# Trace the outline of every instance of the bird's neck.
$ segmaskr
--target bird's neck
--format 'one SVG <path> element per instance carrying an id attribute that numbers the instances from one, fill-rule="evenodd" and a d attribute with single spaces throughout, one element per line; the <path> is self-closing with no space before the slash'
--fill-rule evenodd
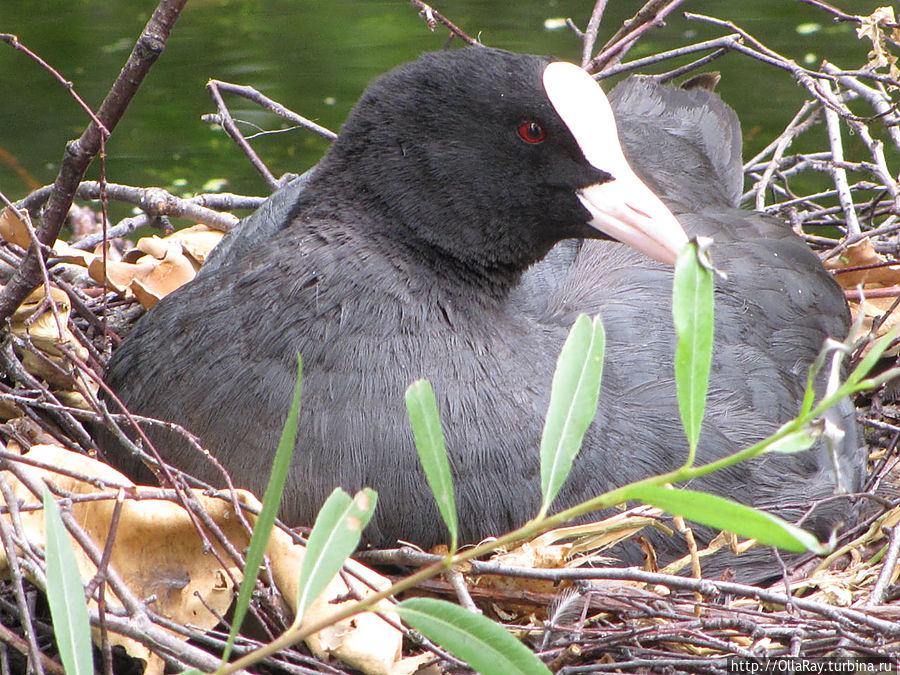
<path id="1" fill-rule="evenodd" d="M 345 174 L 336 175 L 320 172 L 315 177 L 320 186 L 310 185 L 297 207 L 296 214 L 312 223 L 334 229 L 333 236 L 347 236 L 362 257 L 377 254 L 401 275 L 440 291 L 447 301 L 461 306 L 474 304 L 489 307 L 502 305 L 519 282 L 524 271 L 534 262 L 534 255 L 518 249 L 515 242 L 485 239 L 485 232 L 509 232 L 510 224 L 484 225 L 461 231 L 454 230 L 448 221 L 453 219 L 464 222 L 476 214 L 460 214 L 449 208 L 433 208 L 432 204 L 441 203 L 422 194 L 416 197 L 387 200 L 378 191 L 355 182 L 345 182 Z"/>

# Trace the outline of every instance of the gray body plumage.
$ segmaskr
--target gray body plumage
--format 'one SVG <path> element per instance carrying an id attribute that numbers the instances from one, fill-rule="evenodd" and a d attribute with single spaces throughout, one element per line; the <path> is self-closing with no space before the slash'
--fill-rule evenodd
<path id="1" fill-rule="evenodd" d="M 400 538 L 426 547 L 446 542 L 446 534 L 415 454 L 403 400 L 405 387 L 420 376 L 431 380 L 436 393 L 454 475 L 462 539 L 468 542 L 505 532 L 535 515 L 540 500 L 539 443 L 555 360 L 572 321 L 579 313 L 602 314 L 607 333 L 606 360 L 598 413 L 556 506 L 567 506 L 611 488 L 682 464 L 687 453 L 674 392 L 671 269 L 613 241 L 566 239 L 526 272 L 507 294 L 473 293 L 457 268 L 435 261 L 422 246 L 410 255 L 400 254 L 371 216 L 378 199 L 353 183 L 341 185 L 338 159 L 330 157 L 304 185 L 290 183 L 229 236 L 207 270 L 154 308 L 115 354 L 107 380 L 132 411 L 178 422 L 191 429 L 228 469 L 236 484 L 261 493 L 290 401 L 297 351 L 304 356 L 304 380 L 297 446 L 281 512 L 290 523 L 310 525 L 323 500 L 337 484 L 352 492 L 366 485 L 379 491 L 379 505 L 365 536 L 375 545 L 392 545 Z M 729 275 L 716 290 L 716 348 L 698 462 L 715 459 L 762 439 L 798 412 L 807 370 L 827 336 L 844 338 L 849 318 L 841 291 L 801 240 L 781 221 L 736 208 L 742 184 L 740 130 L 733 111 L 704 89 L 687 91 L 632 77 L 610 94 L 625 152 L 635 170 L 674 211 L 688 234 L 714 237 L 713 262 Z M 795 521 L 813 501 L 834 494 L 834 466 L 822 445 L 797 455 L 770 454 L 701 479 L 689 486 L 766 508 Z M 845 486 L 860 489 L 866 458 L 857 446 L 853 408 L 847 403 L 835 413 L 847 433 L 839 456 Z M 167 460 L 214 483 L 222 483 L 212 465 L 169 434 L 151 434 Z M 771 553 L 761 551 L 710 563 L 711 571 L 732 564 L 742 579 L 755 580 L 773 573 Z M 847 502 L 831 502 L 806 522 L 821 535 L 854 515 Z M 146 470 L 109 442 L 106 451 L 132 474 L 147 477 Z M 663 559 L 682 553 L 683 541 L 652 535 Z M 345 205 L 337 198 L 344 190 L 359 190 L 363 196 Z M 623 547 L 623 560 L 640 563 L 639 551 Z"/>

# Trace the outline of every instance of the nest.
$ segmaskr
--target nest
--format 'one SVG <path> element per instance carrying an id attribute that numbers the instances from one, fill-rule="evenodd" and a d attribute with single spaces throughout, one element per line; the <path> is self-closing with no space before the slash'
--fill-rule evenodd
<path id="1" fill-rule="evenodd" d="M 213 667 L 226 639 L 220 628 L 243 564 L 242 549 L 252 524 L 253 498 L 232 490 L 219 493 L 175 473 L 166 488 L 142 492 L 73 458 L 97 454 L 86 423 L 130 424 L 127 414 L 110 414 L 98 401 L 104 362 L 138 316 L 171 290 L 192 277 L 220 236 L 239 221 L 233 211 L 257 207 L 264 198 L 211 193 L 184 199 L 158 189 L 80 180 L 128 103 L 106 108 L 68 153 L 57 182 L 16 201 L 0 214 L 0 265 L 7 282 L 0 296 L 0 312 L 7 321 L 0 353 L 4 504 L 0 527 L 10 579 L 0 593 L 0 662 L 17 672 L 28 659 L 48 673 L 60 672 L 46 605 L 33 601 L 47 576 L 28 518 L 39 509 L 15 489 L 34 487 L 34 470 L 57 475 L 54 495 L 65 502 L 66 525 L 83 546 L 94 578 L 88 588 L 103 666 L 121 673 L 141 667 L 118 654 L 119 646 L 149 662 L 148 671 L 161 672 L 163 665 Z M 519 548 L 475 561 L 416 585 L 414 592 L 449 597 L 482 611 L 514 631 L 556 672 L 728 672 L 729 660 L 780 657 L 876 657 L 896 660 L 900 651 L 900 526 L 900 500 L 896 486 L 900 424 L 896 385 L 890 382 L 855 400 L 870 455 L 866 518 L 841 536 L 831 557 L 786 569 L 784 579 L 769 588 L 642 570 L 593 566 L 605 546 L 622 536 L 622 522 L 596 527 L 589 541 L 582 532 L 554 532 Z M 653 73 L 663 81 L 692 76 L 721 56 L 755 59 L 772 67 L 772 77 L 792 77 L 807 98 L 781 133 L 745 165 L 744 206 L 785 218 L 814 249 L 841 284 L 863 334 L 884 335 L 896 322 L 900 277 L 897 166 L 900 156 L 899 73 L 895 53 L 900 32 L 892 11 L 882 8 L 870 16 L 854 16 L 813 0 L 825 19 L 854 23 L 856 38 L 870 43 L 869 61 L 853 71 L 825 62 L 813 70 L 787 59 L 732 22 L 696 14 L 688 18 L 720 27 L 721 37 L 636 60 L 624 60 L 630 47 L 680 3 L 651 1 L 598 51 L 594 47 L 605 2 L 599 2 L 583 33 L 569 23 L 584 42 L 585 66 L 602 78 L 632 72 Z M 107 542 L 113 542 L 128 500 L 168 500 L 186 514 L 208 563 L 209 593 L 190 587 L 200 607 L 174 599 L 182 613 L 161 611 L 163 595 L 189 586 L 175 574 L 168 588 L 150 585 L 135 593 L 113 570 L 114 546 L 102 543 L 72 514 L 94 502 L 107 505 Z M 387 665 L 374 666 L 342 656 L 334 645 L 296 646 L 269 656 L 257 666 L 268 672 L 408 672 L 425 663 L 452 673 L 465 667 L 437 646 L 404 628 L 404 652 Z M 274 552 L 270 574 L 262 576 L 252 607 L 257 626 L 238 640 L 239 652 L 271 643 L 290 623 Z M 208 86 L 219 110 L 212 117 L 238 142 L 272 190 L 280 184 L 242 136 L 221 95 L 240 95 L 326 138 L 334 135 L 247 87 L 215 81 Z M 439 555 L 405 549 L 363 552 L 359 557 L 397 580 L 444 559 Z M 148 237 L 123 254 L 112 241 L 148 224 L 170 229 L 169 218 L 184 218 L 198 224 L 165 237 Z M 136 49 L 110 96 L 136 88 L 153 62 L 153 51 Z M 179 3 L 162 1 L 140 40 L 165 39 Z M 440 26 L 455 39 L 476 42 L 432 7 L 413 1 L 432 30 Z M 140 208 L 142 214 L 107 227 L 105 209 L 94 202 L 122 201 Z M 224 504 L 247 516 L 233 534 L 214 515 Z M 825 129 L 816 152 L 791 152 L 795 140 Z M 624 515 L 626 532 L 636 532 L 657 515 L 644 512 Z M 347 579 L 336 597 L 366 594 Z M 66 219 L 75 233 L 66 243 L 55 241 Z M 284 534 L 283 551 L 288 558 L 297 533 Z M 181 570 L 181 562 L 143 562 Z M 896 357 L 887 355 L 877 367 L 886 371 Z M 718 76 L 708 73 L 698 76 L 710 87 Z M 3 41 L 27 51 L 13 35 Z M 866 347 L 860 342 L 853 357 L 858 360 Z"/>

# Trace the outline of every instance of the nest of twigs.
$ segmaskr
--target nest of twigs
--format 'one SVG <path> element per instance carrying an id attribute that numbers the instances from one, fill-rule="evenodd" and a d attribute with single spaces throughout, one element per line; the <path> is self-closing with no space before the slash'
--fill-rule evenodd
<path id="1" fill-rule="evenodd" d="M 900 499 L 896 485 L 900 423 L 896 387 L 890 383 L 855 401 L 872 459 L 864 520 L 841 536 L 834 555 L 818 568 L 807 564 L 805 579 L 790 576 L 768 589 L 638 570 L 546 565 L 548 559 L 508 556 L 478 563 L 419 585 L 418 590 L 471 603 L 518 632 L 555 672 L 727 672 L 729 659 L 786 656 L 900 658 L 900 586 L 897 582 L 900 545 Z M 190 277 L 218 236 L 238 222 L 233 210 L 258 207 L 263 198 L 208 193 L 185 200 L 157 189 L 81 180 L 150 67 L 183 3 L 163 0 L 138 43 L 158 49 L 136 48 L 106 102 L 66 158 L 56 182 L 13 203 L 0 193 L 8 208 L 0 218 L 0 265 L 5 285 L 0 295 L 0 314 L 6 321 L 0 353 L 0 402 L 3 469 L 17 477 L 30 462 L 19 454 L 35 445 L 49 445 L 83 454 L 97 453 L 85 423 L 128 424 L 125 415 L 111 415 L 96 402 L 105 360 L 136 318 L 175 285 Z M 827 20 L 854 22 L 858 38 L 871 44 L 870 61 L 847 68 L 827 62 L 812 70 L 778 54 L 730 21 L 691 15 L 721 28 L 720 38 L 629 62 L 628 48 L 681 3 L 651 1 L 600 49 L 594 49 L 604 2 L 599 2 L 583 34 L 570 24 L 584 42 L 585 66 L 604 77 L 637 71 L 667 80 L 695 74 L 719 57 L 755 59 L 771 66 L 774 77 L 792 77 L 807 97 L 779 135 L 746 164 L 745 206 L 786 218 L 837 276 L 860 323 L 879 335 L 893 325 L 900 292 L 900 195 L 896 177 L 900 168 L 900 73 L 895 62 L 900 30 L 891 10 L 859 17 L 812 0 Z M 0 591 L 0 672 L 24 672 L 26 659 L 34 672 L 60 673 L 48 614 L 40 599 L 45 565 L 18 517 L 0 520 L 0 530 L 11 576 Z M 199 654 L 221 650 L 224 633 L 164 617 L 141 597 L 113 611 L 103 602 L 102 587 L 114 583 L 100 546 L 92 619 L 100 630 L 101 667 L 107 671 L 140 668 L 112 656 L 110 633 L 124 632 L 170 666 L 209 665 Z M 241 135 L 222 98 L 223 93 L 242 95 L 316 133 L 329 133 L 247 87 L 213 81 L 209 87 L 218 109 L 214 117 L 246 152 L 272 190 L 280 184 Z M 265 644 L 285 629 L 287 620 L 275 585 L 264 576 L 253 606 L 260 635 L 243 637 L 242 650 Z M 355 672 L 353 666 L 312 655 L 304 646 L 273 654 L 257 667 L 272 672 Z M 147 224 L 165 227 L 174 216 L 205 226 L 122 256 L 120 244 L 102 246 Z M 362 554 L 363 560 L 398 575 L 441 558 L 405 549 Z M 409 634 L 405 654 L 429 653 L 447 671 L 464 668 L 439 648 Z M 415 2 L 430 27 L 449 31 L 453 39 L 476 42 L 432 8 Z M 106 225 L 105 203 L 115 199 L 141 208 L 142 215 Z M 792 143 L 813 128 L 825 129 L 825 143 L 814 152 L 792 153 Z M 99 480 L 100 500 L 130 499 Z M 67 219 L 76 233 L 66 244 L 53 246 Z M 10 515 L 12 494 L 4 474 L 2 512 Z M 240 548 L 224 546 L 219 554 L 240 566 Z M 27 51 L 13 36 L 1 36 L 10 46 Z M 79 496 L 61 491 L 56 496 L 79 503 Z M 80 476 L 71 466 L 60 472 Z"/>

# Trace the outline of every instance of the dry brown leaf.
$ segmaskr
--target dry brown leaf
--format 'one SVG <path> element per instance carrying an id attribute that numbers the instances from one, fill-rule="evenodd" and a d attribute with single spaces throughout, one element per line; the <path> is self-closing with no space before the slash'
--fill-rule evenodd
<path id="1" fill-rule="evenodd" d="M 234 599 L 234 582 L 241 582 L 241 570 L 232 563 L 224 571 L 197 534 L 187 512 L 175 502 L 148 497 L 159 489 L 136 486 L 113 468 L 84 455 L 50 445 L 34 445 L 28 456 L 49 465 L 98 478 L 113 487 L 124 487 L 131 495 L 149 495 L 141 499 L 124 499 L 110 563 L 138 598 L 156 597 L 152 608 L 169 619 L 207 629 L 214 627 Z M 400 655 L 402 634 L 372 613 L 367 612 L 312 637 L 308 643 L 318 656 L 338 658 L 370 675 L 386 675 L 392 671 Z M 296 585 L 304 549 L 294 544 L 285 532 L 275 529 L 268 550 L 276 583 L 289 603 L 296 597 Z M 233 504 L 227 500 L 209 496 L 196 489 L 194 495 L 237 549 L 246 548 L 250 537 L 235 515 Z M 115 504 L 112 500 L 75 503 L 71 513 L 103 550 Z M 99 491 L 93 484 L 24 464 L 19 467 L 38 484 L 47 479 L 61 489 L 77 495 Z M 333 613 L 339 607 L 331 602 L 336 598 L 346 598 L 351 592 L 338 574 L 312 608 L 305 622 Z M 29 541 L 43 547 L 44 539 L 43 511 L 22 511 L 22 519 Z M 12 475 L 8 476 L 15 496 L 25 505 L 40 504 L 40 500 Z M 149 651 L 137 642 L 121 636 L 110 635 L 113 644 L 120 644 L 133 656 L 148 659 Z M 97 569 L 78 545 L 74 546 L 83 580 L 91 578 Z M 390 581 L 361 565 L 352 562 L 355 571 L 369 580 L 377 588 L 384 588 Z M 260 504 L 249 492 L 237 490 L 238 500 L 258 509 Z M 353 592 L 364 596 L 373 592 L 355 580 Z M 118 598 L 107 592 L 107 601 L 114 606 L 122 606 Z M 7 561 L 0 551 L 0 571 L 5 571 Z M 390 605 L 385 602 L 378 609 L 390 612 Z M 220 550 L 222 559 L 230 559 Z"/>
<path id="2" fill-rule="evenodd" d="M 57 287 L 50 287 L 50 295 L 57 309 L 57 315 L 44 302 L 44 288 L 40 287 L 31 293 L 13 313 L 10 326 L 13 334 L 29 339 L 31 343 L 41 354 L 36 354 L 28 349 L 17 350 L 25 369 L 34 376 L 44 380 L 65 398 L 69 393 L 77 396 L 71 400 L 83 408 L 88 407 L 76 384 L 76 379 L 83 387 L 95 392 L 99 389 L 97 384 L 82 377 L 76 372 L 63 350 L 69 350 L 82 360 L 87 360 L 88 351 L 77 339 L 69 327 L 71 304 L 66 293 Z"/>
<path id="3" fill-rule="evenodd" d="M 437 658 L 435 654 L 431 652 L 425 652 L 419 655 L 403 658 L 395 663 L 389 675 L 443 675 L 444 672 L 437 663 L 424 668 L 425 664 Z"/>
<path id="4" fill-rule="evenodd" d="M 9 208 L 4 208 L 0 213 L 0 236 L 7 241 L 20 247 L 26 249 L 31 245 L 32 241 L 26 225 L 18 214 Z M 28 218 L 27 211 L 23 217 Z"/>
<path id="5" fill-rule="evenodd" d="M 207 255 L 222 237 L 222 233 L 197 225 L 177 232 L 164 238 L 155 236 L 141 238 L 134 249 L 127 252 L 121 262 L 107 260 L 105 282 L 118 293 L 126 296 L 133 294 L 145 308 L 150 309 L 161 299 L 193 278 Z M 97 282 L 104 283 L 103 264 L 99 257 L 94 257 L 87 262 L 90 275 Z"/>
<path id="6" fill-rule="evenodd" d="M 59 318 L 59 324 L 49 307 L 43 307 L 44 311 L 35 318 L 35 313 L 42 308 L 45 299 L 44 288 L 40 287 L 29 294 L 14 312 L 12 318 L 12 329 L 14 333 L 29 337 L 35 346 L 50 355 L 61 356 L 60 345 L 80 346 L 66 327 L 71 310 L 71 305 L 67 294 L 59 288 L 50 287 L 50 296 L 56 306 Z M 86 354 L 86 349 L 81 351 Z"/>
<path id="7" fill-rule="evenodd" d="M 335 658 L 370 675 L 388 675 L 394 671 L 395 665 L 401 657 L 402 634 L 375 613 L 367 612 L 344 620 L 313 635 L 307 640 L 307 644 L 316 656 L 325 659 Z M 304 618 L 305 623 L 314 623 L 331 615 L 353 601 L 334 602 L 334 598 L 362 597 L 373 594 L 370 586 L 380 591 L 391 586 L 388 579 L 355 561 L 349 559 L 345 565 L 354 575 L 335 576 L 325 590 L 311 605 Z M 291 608 L 295 610 L 300 568 L 304 549 L 293 542 L 285 532 L 275 529 L 267 551 L 271 560 L 274 580 Z M 391 605 L 385 600 L 379 604 L 379 612 L 399 620 Z M 345 578 L 352 588 L 348 588 Z"/>
<path id="8" fill-rule="evenodd" d="M 866 37 L 871 41 L 873 48 L 868 55 L 869 60 L 868 65 L 874 69 L 889 67 L 889 71 L 892 77 L 898 74 L 897 65 L 897 57 L 890 52 L 886 37 L 882 31 L 882 26 L 891 26 L 896 24 L 894 10 L 890 5 L 877 8 L 870 16 L 860 17 L 860 24 L 857 30 L 857 38 Z"/>
<path id="9" fill-rule="evenodd" d="M 57 242 L 54 248 L 55 255 L 63 261 L 87 267 L 90 277 L 95 281 L 126 297 L 135 296 L 145 308 L 150 309 L 162 298 L 194 277 L 209 253 L 218 243 L 225 234 L 202 225 L 194 225 L 162 238 L 155 235 L 139 239 L 138 243 L 119 259 L 109 255 L 104 263 L 100 247 L 93 253 L 74 248 L 65 242 Z"/>
<path id="10" fill-rule="evenodd" d="M 836 256 L 824 262 L 826 268 L 834 272 L 834 277 L 843 289 L 855 289 L 858 285 L 869 286 L 891 286 L 900 284 L 900 265 L 886 265 L 887 259 L 875 250 L 870 239 L 864 239 L 846 247 L 840 256 Z M 844 272 L 840 270 L 877 265 L 866 269 Z"/>
<path id="11" fill-rule="evenodd" d="M 98 283 L 107 286 L 117 293 L 125 296 L 135 277 L 149 275 L 156 263 L 153 259 L 148 257 L 141 262 L 136 264 L 110 260 L 106 260 L 105 272 L 102 258 L 96 257 L 90 261 L 88 268 L 89 275 Z"/>
<path id="12" fill-rule="evenodd" d="M 199 268 L 203 263 L 211 250 L 217 245 L 225 233 L 210 228 L 204 225 L 197 224 L 174 232 L 166 237 L 160 237 L 156 235 L 139 239 L 135 247 L 126 252 L 123 257 L 125 262 L 135 263 L 145 255 L 149 255 L 161 260 L 165 258 L 171 247 L 176 246 Z"/>
<path id="13" fill-rule="evenodd" d="M 53 247 L 54 257 L 58 258 L 64 262 L 79 265 L 84 267 L 88 267 L 91 261 L 97 257 L 96 253 L 76 248 L 63 241 L 57 241 Z"/>
<path id="14" fill-rule="evenodd" d="M 174 241 L 180 243 L 186 255 L 194 261 L 198 267 L 204 263 L 208 255 L 224 236 L 224 233 L 201 224 L 197 224 L 177 231 L 166 237 L 166 241 Z"/>
<path id="15" fill-rule="evenodd" d="M 135 277 L 130 284 L 130 289 L 145 308 L 150 309 L 162 298 L 194 278 L 196 270 L 192 262 L 183 254 L 181 246 L 173 245 L 168 247 L 164 258 L 156 262 L 146 276 Z M 139 263 L 144 260 L 151 257 L 146 255 Z"/>
<path id="16" fill-rule="evenodd" d="M 3 398 L 0 402 L 0 421 L 5 422 L 15 419 L 21 418 L 24 413 L 16 404 Z"/>
<path id="17" fill-rule="evenodd" d="M 134 261 L 141 259 L 141 254 L 146 255 L 151 255 L 158 260 L 165 258 L 174 243 L 155 235 L 148 237 L 141 237 L 135 247 L 126 253 L 123 259 L 128 262 L 133 262 L 131 255 L 135 256 Z"/>
<path id="18" fill-rule="evenodd" d="M 657 516 L 662 513 L 659 509 L 643 506 L 620 513 L 601 521 L 554 529 L 509 551 L 499 553 L 492 557 L 492 562 L 513 567 L 554 569 L 579 566 L 606 559 L 600 556 L 600 552 L 632 536 L 644 527 L 658 525 Z M 476 577 L 474 584 L 483 588 L 492 588 L 509 592 L 555 593 L 565 586 L 546 580 L 491 575 Z M 534 611 L 532 606 L 514 606 L 504 605 L 505 610 Z"/>
<path id="19" fill-rule="evenodd" d="M 897 298 L 867 298 L 863 303 L 849 302 L 850 311 L 855 318 L 861 311 L 863 315 L 863 332 L 870 332 L 875 321 L 879 322 L 876 338 L 881 338 L 897 325 L 900 324 L 900 309 L 887 313 L 893 305 Z M 897 350 L 893 349 L 886 352 L 886 356 L 896 355 Z"/>
<path id="20" fill-rule="evenodd" d="M 225 582 L 215 557 L 206 553 L 186 513 L 177 505 L 165 500 L 128 500 L 123 503 L 120 522 L 110 562 L 139 598 L 157 597 L 152 609 L 179 622 L 188 622 L 207 629 L 216 625 L 219 620 L 202 605 L 204 601 L 217 612 L 224 613 L 232 602 L 231 585 Z M 113 469 L 92 458 L 51 445 L 35 445 L 28 454 L 30 458 L 72 471 L 100 478 L 111 486 L 133 487 L 133 483 Z M 73 515 L 103 550 L 115 503 L 111 501 L 73 503 Z M 46 479 L 62 490 L 77 494 L 86 494 L 98 491 L 93 485 L 70 477 L 22 464 L 21 468 L 38 486 Z M 241 536 L 230 508 L 225 502 L 198 495 L 230 534 Z M 43 511 L 22 511 L 22 521 L 30 541 L 43 547 L 44 537 Z M 145 660 L 150 653 L 144 646 L 128 638 L 111 635 L 112 644 L 121 644 L 132 655 Z M 97 572 L 93 562 L 79 546 L 73 545 L 82 579 L 89 579 Z M 23 484 L 10 475 L 9 479 L 14 495 L 26 505 L 41 503 Z M 107 601 L 121 608 L 119 599 L 107 592 Z M 233 567 L 232 571 L 240 578 L 240 571 Z M 6 566 L 6 559 L 1 558 L 0 566 Z"/>
<path id="21" fill-rule="evenodd" d="M 847 247 L 840 256 L 827 260 L 825 266 L 834 273 L 834 278 L 845 290 L 854 290 L 861 287 L 865 302 L 848 301 L 852 316 L 857 319 L 862 312 L 863 318 L 862 328 L 867 332 L 871 331 L 875 321 L 879 321 L 879 328 L 875 335 L 880 338 L 900 322 L 900 314 L 895 311 L 883 318 L 895 301 L 895 297 L 875 298 L 865 298 L 867 290 L 900 286 L 900 265 L 887 265 L 887 259 L 875 250 L 870 239 L 864 239 Z M 887 355 L 897 354 L 895 349 Z M 867 269 L 853 269 L 864 267 Z M 853 271 L 842 272 L 848 269 Z"/>

